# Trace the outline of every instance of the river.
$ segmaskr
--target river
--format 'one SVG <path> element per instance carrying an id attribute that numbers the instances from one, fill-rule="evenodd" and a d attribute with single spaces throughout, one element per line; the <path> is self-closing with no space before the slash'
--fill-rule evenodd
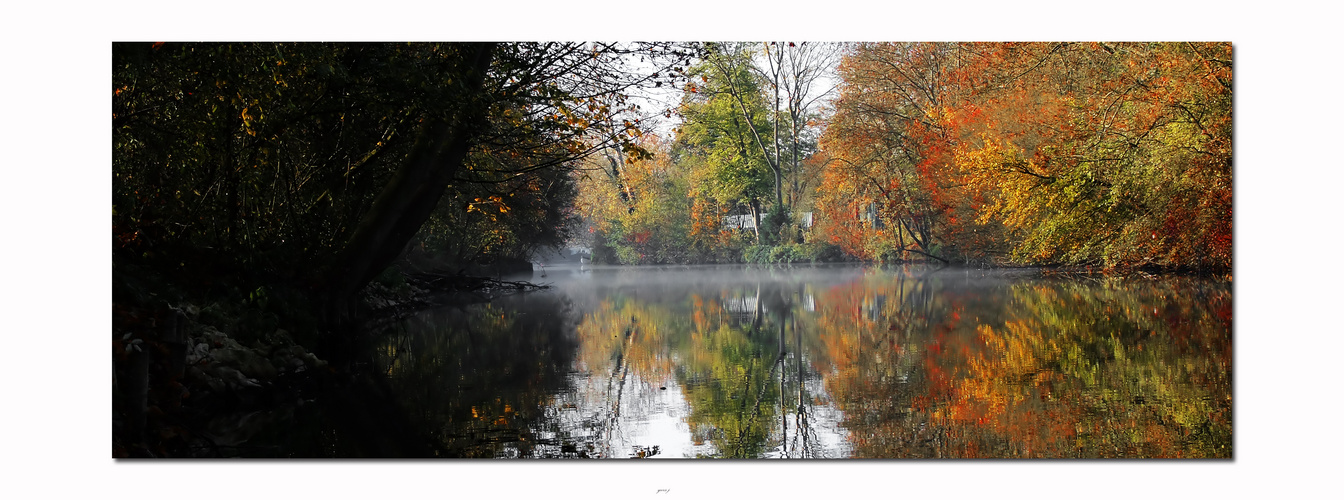
<path id="1" fill-rule="evenodd" d="M 649 268 L 550 266 L 533 278 L 552 288 L 482 304 L 431 309 L 381 327 L 371 365 L 398 412 L 399 440 L 423 440 L 433 456 L 507 458 L 1232 458 L 1232 283 L 1187 277 L 1046 276 L 1037 271 L 907 267 L 810 266 L 782 268 L 727 266 Z M 301 452 L 329 456 L 343 453 L 328 443 L 325 452 Z"/>

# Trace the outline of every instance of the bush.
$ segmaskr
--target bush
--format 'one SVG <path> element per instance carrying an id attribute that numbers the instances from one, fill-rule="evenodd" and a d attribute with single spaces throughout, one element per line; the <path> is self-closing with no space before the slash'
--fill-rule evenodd
<path id="1" fill-rule="evenodd" d="M 768 245 L 753 245 L 746 247 L 743 251 L 743 258 L 744 262 L 754 264 L 765 264 L 769 263 L 769 259 L 772 247 Z"/>
<path id="2" fill-rule="evenodd" d="M 810 255 L 812 262 L 839 262 L 846 261 L 851 259 L 839 246 L 827 243 L 815 243 L 811 245 L 813 249 Z"/>
<path id="3" fill-rule="evenodd" d="M 770 209 L 762 219 L 761 226 L 761 238 L 763 243 L 768 244 L 776 244 L 787 241 L 791 238 L 785 237 L 781 238 L 781 234 L 790 226 L 791 218 L 786 206 L 781 204 L 777 204 Z"/>
<path id="4" fill-rule="evenodd" d="M 743 250 L 744 262 L 756 264 L 783 264 L 802 263 L 835 262 L 846 260 L 845 255 L 838 246 L 822 243 L 788 243 L 779 245 L 752 245 Z"/>
<path id="5" fill-rule="evenodd" d="M 620 261 L 616 251 L 608 242 L 608 236 L 603 231 L 596 231 L 593 238 L 591 260 L 592 264 L 610 265 L 619 264 Z"/>

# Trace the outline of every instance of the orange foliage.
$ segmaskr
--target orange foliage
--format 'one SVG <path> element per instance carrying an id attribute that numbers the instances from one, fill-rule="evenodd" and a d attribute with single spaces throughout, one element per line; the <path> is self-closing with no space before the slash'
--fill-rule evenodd
<path id="1" fill-rule="evenodd" d="M 1231 267 L 1231 49 L 1228 43 L 884 43 L 863 45 L 846 57 L 839 70 L 844 80 L 836 114 L 821 142 L 830 159 L 819 193 L 822 217 L 831 220 L 829 235 L 853 254 L 869 256 L 880 239 L 901 252 L 938 249 L 950 257 L 981 258 L 1009 245 L 1018 260 L 1125 265 Z M 871 204 L 890 230 L 854 224 L 850 204 Z"/>

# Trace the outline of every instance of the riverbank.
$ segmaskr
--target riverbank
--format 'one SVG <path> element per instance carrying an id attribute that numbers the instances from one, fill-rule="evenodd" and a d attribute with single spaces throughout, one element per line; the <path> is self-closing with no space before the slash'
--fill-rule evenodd
<path id="1" fill-rule="evenodd" d="M 692 261 L 675 260 L 666 262 L 646 259 L 646 255 L 628 262 L 622 262 L 609 252 L 604 260 L 595 251 L 593 260 L 598 264 L 619 266 L 624 265 L 691 265 L 738 264 L 769 266 L 786 266 L 830 264 L 877 266 L 924 265 L 979 269 L 1012 269 L 1035 270 L 1043 274 L 1064 275 L 1089 275 L 1151 277 L 1168 275 L 1197 276 L 1231 280 L 1232 269 L 1219 267 L 1164 266 L 1148 263 L 1117 264 L 1108 266 L 1102 263 L 1076 264 L 1055 262 L 1033 263 L 1014 261 L 1006 255 L 982 255 L 975 257 L 956 255 L 935 255 L 913 252 L 882 251 L 875 258 L 863 258 L 845 253 L 839 246 L 815 241 L 801 243 L 761 244 L 749 245 L 730 251 L 727 259 Z"/>
<path id="2" fill-rule="evenodd" d="M 257 424 L 278 408 L 292 408 L 304 405 L 305 396 L 317 385 L 330 384 L 335 373 L 330 364 L 299 343 L 282 327 L 262 334 L 213 321 L 214 313 L 182 300 L 159 308 L 113 303 L 113 432 L 112 453 L 115 458 L 228 456 L 258 431 Z M 220 309 L 221 305 L 213 304 L 209 308 Z"/>

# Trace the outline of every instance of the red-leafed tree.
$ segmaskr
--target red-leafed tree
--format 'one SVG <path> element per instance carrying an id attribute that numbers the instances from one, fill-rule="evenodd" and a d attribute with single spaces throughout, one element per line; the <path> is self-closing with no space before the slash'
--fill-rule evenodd
<path id="1" fill-rule="evenodd" d="M 831 159 L 822 192 L 830 196 L 824 215 L 836 222 L 827 227 L 853 226 L 846 218 L 861 218 L 867 254 L 878 247 L 902 256 L 912 253 L 947 259 L 983 259 L 1010 249 L 1012 261 L 1130 266 L 1150 265 L 1215 270 L 1231 267 L 1231 45 L 1223 43 L 913 43 L 860 45 L 847 55 L 840 69 L 844 80 L 836 116 L 822 142 Z M 843 206 L 867 205 L 867 214 Z"/>

